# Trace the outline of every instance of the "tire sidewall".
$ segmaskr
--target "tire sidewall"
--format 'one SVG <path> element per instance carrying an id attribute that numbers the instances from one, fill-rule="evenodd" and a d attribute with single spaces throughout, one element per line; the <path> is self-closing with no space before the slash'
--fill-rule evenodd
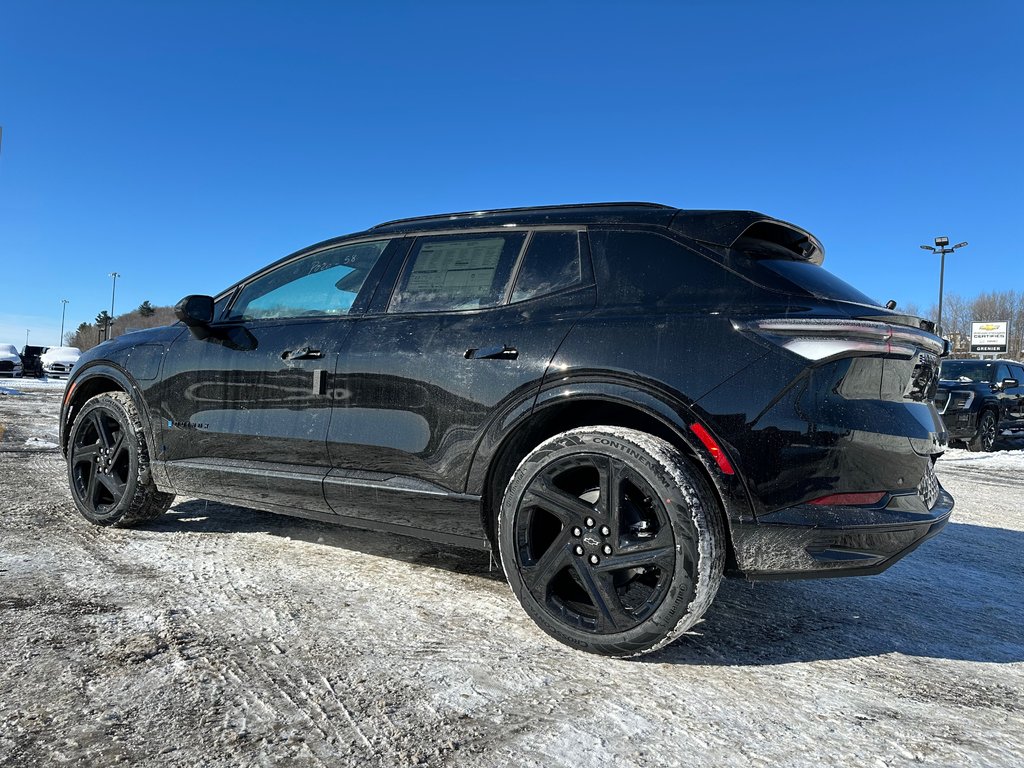
<path id="1" fill-rule="evenodd" d="M 69 436 L 67 465 L 68 479 L 72 497 L 79 512 L 89 521 L 99 525 L 107 526 L 116 524 L 130 511 L 135 501 L 139 488 L 140 441 L 144 439 L 135 426 L 137 416 L 127 410 L 124 404 L 114 397 L 102 394 L 88 400 L 74 420 Z M 125 490 L 120 500 L 105 513 L 99 514 L 92 510 L 79 498 L 74 475 L 73 453 L 75 442 L 89 415 L 98 410 L 105 411 L 115 416 L 125 436 L 124 441 L 125 448 L 128 452 L 129 463 Z"/>
<path id="2" fill-rule="evenodd" d="M 704 522 L 705 511 L 703 505 L 710 491 L 700 478 L 681 463 L 675 449 L 665 442 L 646 434 L 623 428 L 581 428 L 560 434 L 543 443 L 523 460 L 514 473 L 504 494 L 498 520 L 499 550 L 503 568 L 512 589 L 531 618 L 546 632 L 565 644 L 584 650 L 625 655 L 652 650 L 670 641 L 689 626 L 680 627 L 705 580 L 710 578 L 708 544 L 711 537 Z M 527 588 L 519 572 L 516 524 L 523 495 L 532 482 L 550 463 L 565 457 L 581 454 L 598 454 L 623 460 L 658 493 L 665 507 L 674 537 L 676 554 L 672 578 L 667 593 L 653 614 L 635 628 L 619 633 L 599 634 L 577 629 L 556 620 Z"/>

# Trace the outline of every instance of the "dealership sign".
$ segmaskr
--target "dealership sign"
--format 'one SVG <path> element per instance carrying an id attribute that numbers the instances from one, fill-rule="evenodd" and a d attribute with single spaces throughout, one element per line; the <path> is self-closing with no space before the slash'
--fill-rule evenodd
<path id="1" fill-rule="evenodd" d="M 974 322 L 972 328 L 970 352 L 975 353 L 1007 353 L 1007 322 Z"/>

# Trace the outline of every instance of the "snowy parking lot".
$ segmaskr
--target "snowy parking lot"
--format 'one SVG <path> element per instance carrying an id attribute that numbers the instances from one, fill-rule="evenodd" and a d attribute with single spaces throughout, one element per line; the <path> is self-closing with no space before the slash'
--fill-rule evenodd
<path id="1" fill-rule="evenodd" d="M 940 479 L 958 500 L 951 525 L 882 576 L 761 584 L 727 581 L 698 631 L 640 661 L 611 660 L 573 652 L 536 629 L 485 554 L 179 497 L 168 515 L 143 530 L 99 530 L 77 515 L 57 442 L 57 414 L 64 383 L 3 380 L 0 390 L 0 765 L 351 766 L 719 766 L 1022 766 L 1024 758 L 1024 449 L 978 455 L 953 449 L 939 462 Z"/>

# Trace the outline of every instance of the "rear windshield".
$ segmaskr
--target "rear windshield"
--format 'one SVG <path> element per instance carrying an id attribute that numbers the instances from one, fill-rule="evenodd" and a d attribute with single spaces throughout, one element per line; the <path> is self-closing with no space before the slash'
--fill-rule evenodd
<path id="1" fill-rule="evenodd" d="M 991 381 L 995 363 L 973 360 L 946 360 L 941 363 L 940 370 L 940 379 L 961 382 L 986 383 Z"/>
<path id="2" fill-rule="evenodd" d="M 754 262 L 755 274 L 758 268 L 766 269 L 790 283 L 819 298 L 845 301 L 876 306 L 881 306 L 876 300 L 866 295 L 825 269 L 810 262 L 782 259 L 759 259 Z"/>

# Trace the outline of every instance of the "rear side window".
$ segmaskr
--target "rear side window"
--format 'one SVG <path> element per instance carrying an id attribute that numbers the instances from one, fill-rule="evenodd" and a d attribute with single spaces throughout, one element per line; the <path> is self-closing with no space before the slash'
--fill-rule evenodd
<path id="1" fill-rule="evenodd" d="M 502 303 L 506 295 L 514 266 L 525 240 L 525 233 L 497 233 L 422 237 L 417 240 L 408 258 L 389 306 L 389 312 L 449 311 L 484 308 Z"/>
<path id="2" fill-rule="evenodd" d="M 750 292 L 753 288 L 716 263 L 663 236 L 650 232 L 591 229 L 589 236 L 601 300 L 604 304 L 672 305 L 715 302 L 725 298 L 737 298 Z"/>
<path id="3" fill-rule="evenodd" d="M 579 237 L 576 231 L 542 231 L 534 233 L 520 267 L 512 297 L 513 302 L 521 301 L 560 290 L 581 283 L 582 277 Z"/>

